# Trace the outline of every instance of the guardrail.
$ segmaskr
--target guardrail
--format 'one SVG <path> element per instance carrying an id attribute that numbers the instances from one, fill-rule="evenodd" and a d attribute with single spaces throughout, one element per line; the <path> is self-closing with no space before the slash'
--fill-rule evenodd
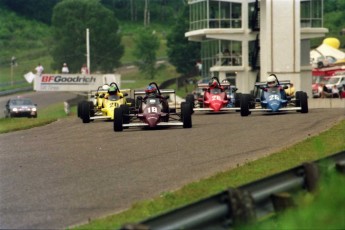
<path id="1" fill-rule="evenodd" d="M 140 229 L 148 229 L 152 230 L 157 229 L 163 230 L 170 229 L 225 229 L 229 229 L 241 223 L 252 221 L 272 213 L 281 211 L 294 205 L 292 201 L 291 193 L 297 191 L 306 190 L 313 193 L 317 187 L 320 175 L 326 164 L 328 169 L 332 165 L 341 173 L 345 174 L 345 151 L 343 151 L 314 162 L 309 162 L 288 170 L 260 180 L 235 188 L 231 188 L 220 193 L 156 217 L 151 218 L 135 224 L 127 224 L 121 227 L 122 230 Z"/>

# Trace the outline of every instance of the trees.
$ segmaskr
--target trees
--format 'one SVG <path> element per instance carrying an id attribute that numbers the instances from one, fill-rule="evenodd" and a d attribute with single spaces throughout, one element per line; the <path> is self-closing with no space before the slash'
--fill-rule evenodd
<path id="1" fill-rule="evenodd" d="M 98 0 L 91 0 L 87 1 L 81 0 L 64 0 L 56 5 L 53 11 L 52 21 L 54 46 L 52 53 L 54 61 L 53 68 L 60 70 L 62 63 L 67 62 L 71 72 L 79 72 L 82 64 L 86 62 L 86 29 L 89 28 L 90 34 L 90 53 L 91 71 L 112 72 L 114 68 L 120 65 L 120 59 L 124 52 L 124 49 L 121 43 L 121 36 L 118 30 L 118 23 L 114 15 L 111 11 L 100 4 Z"/>
<path id="2" fill-rule="evenodd" d="M 155 66 L 156 62 L 156 53 L 159 48 L 160 44 L 159 40 L 154 31 L 151 31 L 148 26 L 148 28 L 142 29 L 134 39 L 135 43 L 134 55 L 138 60 L 136 64 L 142 72 L 146 74 L 150 79 L 154 79 L 156 72 L 157 71 Z"/>
<path id="3" fill-rule="evenodd" d="M 194 74 L 196 62 L 200 59 L 201 48 L 200 43 L 196 42 L 189 42 L 185 35 L 188 30 L 189 26 L 189 10 L 188 6 L 185 6 L 182 11 L 182 12 L 176 21 L 171 33 L 167 36 L 167 52 L 169 59 L 170 63 L 172 63 L 176 68 L 177 72 L 186 75 Z"/>

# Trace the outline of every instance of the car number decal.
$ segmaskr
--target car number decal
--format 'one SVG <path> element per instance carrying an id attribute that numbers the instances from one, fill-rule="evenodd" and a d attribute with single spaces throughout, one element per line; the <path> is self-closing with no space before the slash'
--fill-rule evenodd
<path id="1" fill-rule="evenodd" d="M 147 107 L 148 113 L 158 113 L 158 111 L 157 107 L 149 107 L 148 109 Z"/>
<path id="2" fill-rule="evenodd" d="M 279 100 L 279 96 L 277 95 L 269 95 L 269 100 Z"/>
<path id="3" fill-rule="evenodd" d="M 212 95 L 212 100 L 221 100 L 221 97 L 218 95 Z"/>

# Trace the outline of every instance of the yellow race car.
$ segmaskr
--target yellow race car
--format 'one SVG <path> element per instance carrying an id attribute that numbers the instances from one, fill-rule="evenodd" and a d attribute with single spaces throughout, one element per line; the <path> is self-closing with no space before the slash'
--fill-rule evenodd
<path id="1" fill-rule="evenodd" d="M 89 100 L 81 102 L 78 106 L 78 115 L 81 119 L 83 123 L 88 123 L 95 120 L 114 120 L 114 112 L 115 108 L 119 108 L 120 107 L 128 112 L 133 106 L 134 109 L 134 99 L 128 98 L 127 97 L 130 90 L 128 89 L 120 91 L 116 83 L 114 82 L 109 85 L 100 86 L 96 92 L 91 92 Z"/>

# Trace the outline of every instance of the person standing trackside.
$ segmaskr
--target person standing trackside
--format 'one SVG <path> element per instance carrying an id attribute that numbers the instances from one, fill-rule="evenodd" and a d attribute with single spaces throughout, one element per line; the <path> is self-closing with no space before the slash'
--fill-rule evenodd
<path id="1" fill-rule="evenodd" d="M 83 64 L 82 69 L 81 67 L 81 72 L 83 75 L 88 74 L 89 74 L 89 71 L 86 65 L 87 64 Z"/>
<path id="2" fill-rule="evenodd" d="M 35 68 L 36 72 L 37 75 L 40 76 L 41 76 L 44 71 L 44 70 L 43 66 L 39 63 L 37 67 Z"/>
<path id="3" fill-rule="evenodd" d="M 62 69 L 62 73 L 64 74 L 68 74 L 69 73 L 69 69 L 66 63 L 64 63 Z"/>

